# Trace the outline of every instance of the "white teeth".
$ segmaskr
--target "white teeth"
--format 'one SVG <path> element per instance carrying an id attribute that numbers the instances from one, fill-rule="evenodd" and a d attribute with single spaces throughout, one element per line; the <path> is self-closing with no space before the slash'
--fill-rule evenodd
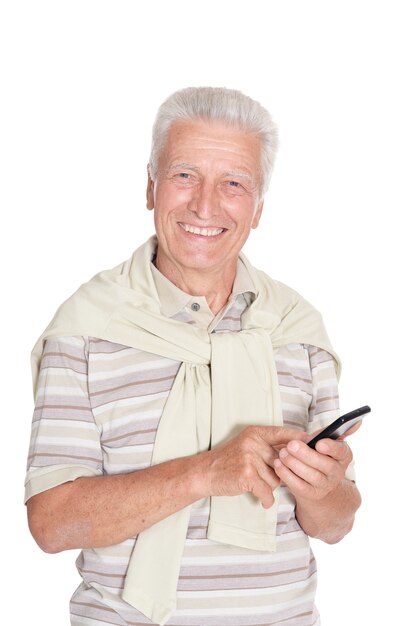
<path id="1" fill-rule="evenodd" d="M 215 236 L 221 233 L 225 229 L 219 228 L 210 229 L 206 228 L 200 228 L 186 224 L 184 224 L 180 223 L 179 225 L 187 232 L 189 232 L 198 235 L 206 236 L 208 237 Z"/>

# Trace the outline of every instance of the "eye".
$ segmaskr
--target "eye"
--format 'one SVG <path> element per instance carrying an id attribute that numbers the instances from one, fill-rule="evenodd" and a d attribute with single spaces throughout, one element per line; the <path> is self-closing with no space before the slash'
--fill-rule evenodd
<path id="1" fill-rule="evenodd" d="M 189 187 L 195 184 L 196 180 L 195 181 L 195 177 L 192 172 L 182 171 L 177 171 L 177 172 L 173 174 L 172 179 L 176 184 L 182 187 Z"/>
<path id="2" fill-rule="evenodd" d="M 223 183 L 223 189 L 226 194 L 233 197 L 243 195 L 247 192 L 245 188 L 242 183 L 232 179 L 230 180 L 225 180 Z"/>
<path id="3" fill-rule="evenodd" d="M 180 171 L 175 174 L 174 175 L 174 179 L 178 182 L 182 184 L 191 184 L 195 178 L 194 174 L 193 173 L 182 171 Z"/>

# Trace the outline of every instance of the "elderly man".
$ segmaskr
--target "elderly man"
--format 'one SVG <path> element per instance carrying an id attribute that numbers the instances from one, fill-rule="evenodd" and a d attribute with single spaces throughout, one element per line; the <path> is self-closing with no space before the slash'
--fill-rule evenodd
<path id="1" fill-rule="evenodd" d="M 314 451 L 307 446 L 308 435 L 335 418 L 338 410 L 337 381 L 338 362 L 316 310 L 292 290 L 255 269 L 240 252 L 252 228 L 257 228 L 276 152 L 276 128 L 265 108 L 239 92 L 225 89 L 191 88 L 176 92 L 161 106 L 154 127 L 147 193 L 147 208 L 154 211 L 156 236 L 139 248 L 128 261 L 91 279 L 63 304 L 33 350 L 33 363 L 36 400 L 26 486 L 26 497 L 31 533 L 46 552 L 82 548 L 76 564 L 83 580 L 71 599 L 72 626 L 161 624 L 196 626 L 319 625 L 314 599 L 317 566 L 310 550 L 308 535 L 336 543 L 350 530 L 360 501 L 350 466 L 352 455 L 345 441 L 322 440 Z"/>

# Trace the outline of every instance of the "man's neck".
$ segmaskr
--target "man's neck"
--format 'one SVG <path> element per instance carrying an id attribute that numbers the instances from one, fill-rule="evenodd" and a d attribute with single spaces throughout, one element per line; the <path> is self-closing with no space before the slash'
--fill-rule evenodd
<path id="1" fill-rule="evenodd" d="M 236 268 L 221 268 L 216 272 L 205 272 L 200 269 L 196 270 L 190 269 L 186 271 L 171 265 L 166 265 L 156 256 L 154 263 L 158 270 L 177 287 L 186 293 L 195 296 L 204 296 L 211 311 L 216 315 L 226 304 L 232 291 L 236 273 Z"/>

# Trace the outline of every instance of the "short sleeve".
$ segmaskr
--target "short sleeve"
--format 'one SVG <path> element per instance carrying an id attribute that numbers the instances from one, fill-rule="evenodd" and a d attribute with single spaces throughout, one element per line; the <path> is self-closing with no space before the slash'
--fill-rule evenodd
<path id="1" fill-rule="evenodd" d="M 308 432 L 312 433 L 325 427 L 340 416 L 339 405 L 338 382 L 336 371 L 335 362 L 332 356 L 326 350 L 312 346 L 306 346 L 309 354 L 311 375 L 312 379 L 312 399 L 309 409 Z M 354 464 L 353 460 L 346 472 L 346 477 L 350 480 L 355 480 Z"/>
<path id="2" fill-rule="evenodd" d="M 88 390 L 88 340 L 81 337 L 56 338 L 46 341 L 41 363 L 33 417 L 25 486 L 25 502 L 32 496 L 63 483 L 70 481 L 82 476 L 94 476 L 103 474 L 103 467 L 100 431 L 96 423 L 91 409 Z"/>

